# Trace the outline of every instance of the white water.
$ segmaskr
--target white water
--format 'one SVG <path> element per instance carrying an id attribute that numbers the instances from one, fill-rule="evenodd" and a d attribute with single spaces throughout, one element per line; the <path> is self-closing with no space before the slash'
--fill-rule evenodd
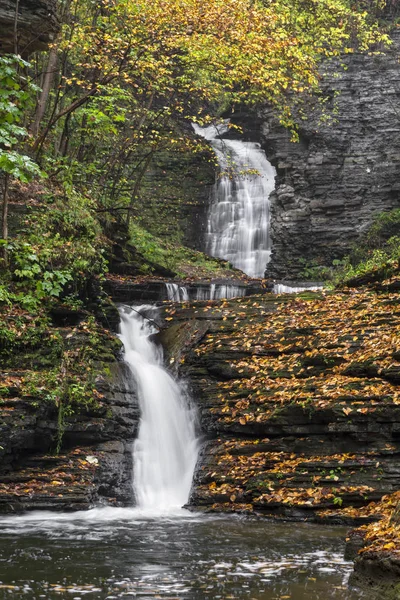
<path id="1" fill-rule="evenodd" d="M 274 188 L 275 170 L 268 161 L 262 149 L 255 143 L 220 138 L 227 130 L 227 125 L 213 125 L 203 128 L 193 124 L 195 132 L 209 141 L 215 152 L 223 175 L 215 185 L 213 201 L 209 212 L 206 237 L 207 252 L 212 255 L 229 261 L 236 267 L 252 277 L 263 277 L 271 252 L 269 229 L 269 197 Z"/>
<path id="2" fill-rule="evenodd" d="M 245 296 L 246 292 L 246 288 L 231 284 L 210 284 L 210 286 L 202 287 L 198 287 L 196 290 L 196 300 L 207 300 L 228 299 Z"/>
<path id="3" fill-rule="evenodd" d="M 165 283 L 168 299 L 168 300 L 173 301 L 180 302 L 184 302 L 189 300 L 189 294 L 187 288 L 184 286 L 180 286 L 175 283 Z"/>
<path id="4" fill-rule="evenodd" d="M 140 313 L 149 317 L 154 317 L 154 308 L 150 306 L 131 307 L 120 308 L 121 324 L 120 338 L 124 346 L 124 360 L 129 366 L 137 386 L 141 415 L 138 436 L 133 447 L 134 471 L 134 492 L 138 508 L 162 514 L 172 513 L 181 507 L 188 501 L 198 454 L 198 444 L 195 432 L 195 412 L 189 407 L 187 397 L 177 381 L 164 369 L 162 348 L 153 342 L 151 337 L 156 331 L 155 326 L 147 319 L 142 317 Z"/>
<path id="5" fill-rule="evenodd" d="M 316 291 L 323 290 L 325 286 L 311 284 L 307 285 L 299 286 L 294 286 L 294 287 L 282 284 L 275 284 L 272 290 L 274 294 L 293 293 L 297 293 L 305 291 Z"/>
<path id="6" fill-rule="evenodd" d="M 175 283 L 165 283 L 167 295 L 169 301 L 182 302 L 193 300 L 206 300 L 229 299 L 238 297 L 242 297 L 246 295 L 246 287 L 232 284 L 217 284 L 213 283 L 196 286 L 189 288 L 185 286 L 181 286 Z"/>

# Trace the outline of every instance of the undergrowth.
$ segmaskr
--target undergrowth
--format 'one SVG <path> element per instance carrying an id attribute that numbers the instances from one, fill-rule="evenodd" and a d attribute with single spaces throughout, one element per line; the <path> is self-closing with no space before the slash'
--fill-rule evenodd
<path id="1" fill-rule="evenodd" d="M 379 214 L 370 227 L 351 250 L 342 260 L 334 260 L 331 266 L 312 264 L 306 264 L 301 274 L 305 279 L 326 281 L 333 286 L 342 286 L 353 280 L 379 272 L 382 279 L 389 278 L 399 270 L 400 256 L 400 208 Z"/>
<path id="2" fill-rule="evenodd" d="M 102 232 L 91 201 L 73 190 L 68 192 L 43 186 L 35 190 L 34 201 L 30 200 L 32 192 L 28 186 L 15 187 L 15 196 L 27 206 L 17 218 L 16 235 L 3 243 L 6 249 L 7 261 L 0 264 L 0 367 L 2 374 L 0 385 L 0 399 L 11 402 L 13 398 L 22 398 L 37 410 L 44 410 L 49 416 L 53 415 L 58 424 L 54 447 L 57 452 L 61 449 L 66 419 L 98 408 L 99 396 L 96 390 L 95 382 L 104 365 L 114 360 L 119 351 L 119 342 L 97 322 L 94 314 L 100 314 L 102 309 L 101 283 L 107 270 L 106 252 L 108 243 Z M 53 315 L 56 310 L 74 315 L 73 324 L 53 321 Z"/>
<path id="3" fill-rule="evenodd" d="M 186 278 L 191 276 L 204 277 L 214 277 L 226 275 L 231 267 L 229 263 L 210 257 L 203 253 L 186 247 L 174 242 L 168 241 L 152 235 L 137 223 L 132 223 L 130 227 L 131 240 L 136 249 L 150 262 L 167 268 L 176 273 L 178 277 Z M 148 274 L 152 272 L 152 267 L 150 263 L 147 267 Z"/>

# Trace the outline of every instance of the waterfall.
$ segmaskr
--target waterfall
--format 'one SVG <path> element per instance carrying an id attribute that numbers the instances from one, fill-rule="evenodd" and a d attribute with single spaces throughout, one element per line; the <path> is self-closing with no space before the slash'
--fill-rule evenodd
<path id="1" fill-rule="evenodd" d="M 165 283 L 166 288 L 168 300 L 178 302 L 184 302 L 189 300 L 189 294 L 186 286 L 181 286 L 175 283 Z"/>
<path id="2" fill-rule="evenodd" d="M 205 300 L 230 299 L 238 297 L 242 297 L 246 295 L 246 287 L 233 284 L 215 284 L 217 283 L 195 285 L 190 287 L 182 286 L 175 283 L 165 283 L 168 301 L 185 302 L 191 300 Z"/>
<path id="3" fill-rule="evenodd" d="M 207 300 L 230 299 L 238 297 L 242 297 L 246 295 L 246 287 L 230 284 L 211 284 L 208 286 L 200 286 L 196 288 L 196 300 Z"/>
<path id="4" fill-rule="evenodd" d="M 195 432 L 195 416 L 182 387 L 163 366 L 163 350 L 151 339 L 156 330 L 154 323 L 149 317 L 154 317 L 155 309 L 147 305 L 138 307 L 124 307 L 120 308 L 121 326 L 120 338 L 124 346 L 124 360 L 128 364 L 136 383 L 141 414 L 138 436 L 133 446 L 134 473 L 133 484 L 136 501 L 139 508 L 163 513 L 182 507 L 188 500 L 198 453 L 198 444 Z"/>
<path id="5" fill-rule="evenodd" d="M 316 291 L 323 290 L 325 286 L 311 283 L 310 284 L 306 284 L 290 286 L 283 284 L 274 284 L 273 290 L 272 290 L 274 294 L 293 293 L 299 293 L 305 291 Z"/>
<path id="6" fill-rule="evenodd" d="M 226 123 L 218 126 L 214 125 L 202 128 L 195 124 L 193 125 L 195 132 L 209 141 L 216 154 L 222 174 L 215 186 L 207 224 L 206 240 L 207 252 L 212 255 L 229 261 L 236 267 L 252 277 L 263 277 L 266 266 L 270 259 L 271 247 L 269 232 L 269 197 L 274 188 L 275 170 L 266 158 L 265 154 L 258 144 L 221 138 L 228 128 Z"/>

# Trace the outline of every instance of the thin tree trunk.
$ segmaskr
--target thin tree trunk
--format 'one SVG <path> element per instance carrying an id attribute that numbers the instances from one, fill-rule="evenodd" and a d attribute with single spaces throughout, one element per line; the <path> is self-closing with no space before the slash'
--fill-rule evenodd
<path id="1" fill-rule="evenodd" d="M 6 174 L 4 179 L 3 192 L 2 217 L 2 239 L 6 241 L 8 240 L 8 202 L 9 180 L 9 174 Z M 8 259 L 6 246 L 3 246 L 3 254 L 4 266 L 7 267 L 8 263 Z"/>
<path id="2" fill-rule="evenodd" d="M 100 82 L 98 84 L 93 85 L 92 89 L 85 93 L 81 98 L 74 101 L 68 106 L 62 110 L 52 118 L 41 135 L 37 138 L 33 146 L 33 150 L 40 152 L 42 146 L 49 132 L 56 123 L 63 117 L 73 112 L 82 106 L 90 100 L 94 96 L 98 94 Z M 112 77 L 106 78 L 100 83 L 107 84 L 115 77 L 113 75 Z"/>
<path id="3" fill-rule="evenodd" d="M 144 176 L 153 157 L 153 153 L 150 153 L 145 162 L 136 180 L 134 188 L 132 194 L 130 203 L 127 210 L 126 223 L 127 227 L 129 227 L 131 216 L 131 212 L 142 182 Z"/>
<path id="4" fill-rule="evenodd" d="M 18 18 L 19 4 L 20 2 L 21 1 L 17 0 L 16 4 L 14 22 L 14 54 L 18 56 Z"/>
<path id="5" fill-rule="evenodd" d="M 32 126 L 32 134 L 36 137 L 38 136 L 40 128 L 40 124 L 44 116 L 47 106 L 49 95 L 57 69 L 58 53 L 57 46 L 54 46 L 50 49 L 47 67 L 43 80 L 42 91 L 39 98 L 34 122 Z"/>
<path id="6" fill-rule="evenodd" d="M 70 134 L 69 130 L 69 126 L 71 115 L 72 114 L 68 114 L 65 120 L 64 126 L 62 132 L 60 141 L 59 146 L 59 154 L 63 157 L 67 156 Z"/>
<path id="7" fill-rule="evenodd" d="M 87 115 L 85 114 L 82 119 L 81 126 L 81 131 L 79 147 L 77 153 L 77 159 L 80 163 L 84 161 L 85 151 L 86 127 L 87 129 Z"/>

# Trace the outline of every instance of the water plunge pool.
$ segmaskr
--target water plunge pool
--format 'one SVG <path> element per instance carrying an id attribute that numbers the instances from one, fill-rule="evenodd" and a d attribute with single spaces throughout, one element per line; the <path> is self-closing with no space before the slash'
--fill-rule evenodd
<path id="1" fill-rule="evenodd" d="M 359 590 L 348 588 L 348 579 L 352 571 L 352 563 L 343 559 L 346 529 L 306 524 L 278 523 L 233 517 L 199 515 L 182 512 L 169 517 L 155 519 L 135 509 L 115 509 L 109 508 L 74 514 L 34 513 L 26 516 L 3 518 L 0 522 L 0 598 L 61 599 L 77 600 L 83 598 L 102 600 L 129 599 L 229 600 L 354 600 L 368 597 Z"/>

